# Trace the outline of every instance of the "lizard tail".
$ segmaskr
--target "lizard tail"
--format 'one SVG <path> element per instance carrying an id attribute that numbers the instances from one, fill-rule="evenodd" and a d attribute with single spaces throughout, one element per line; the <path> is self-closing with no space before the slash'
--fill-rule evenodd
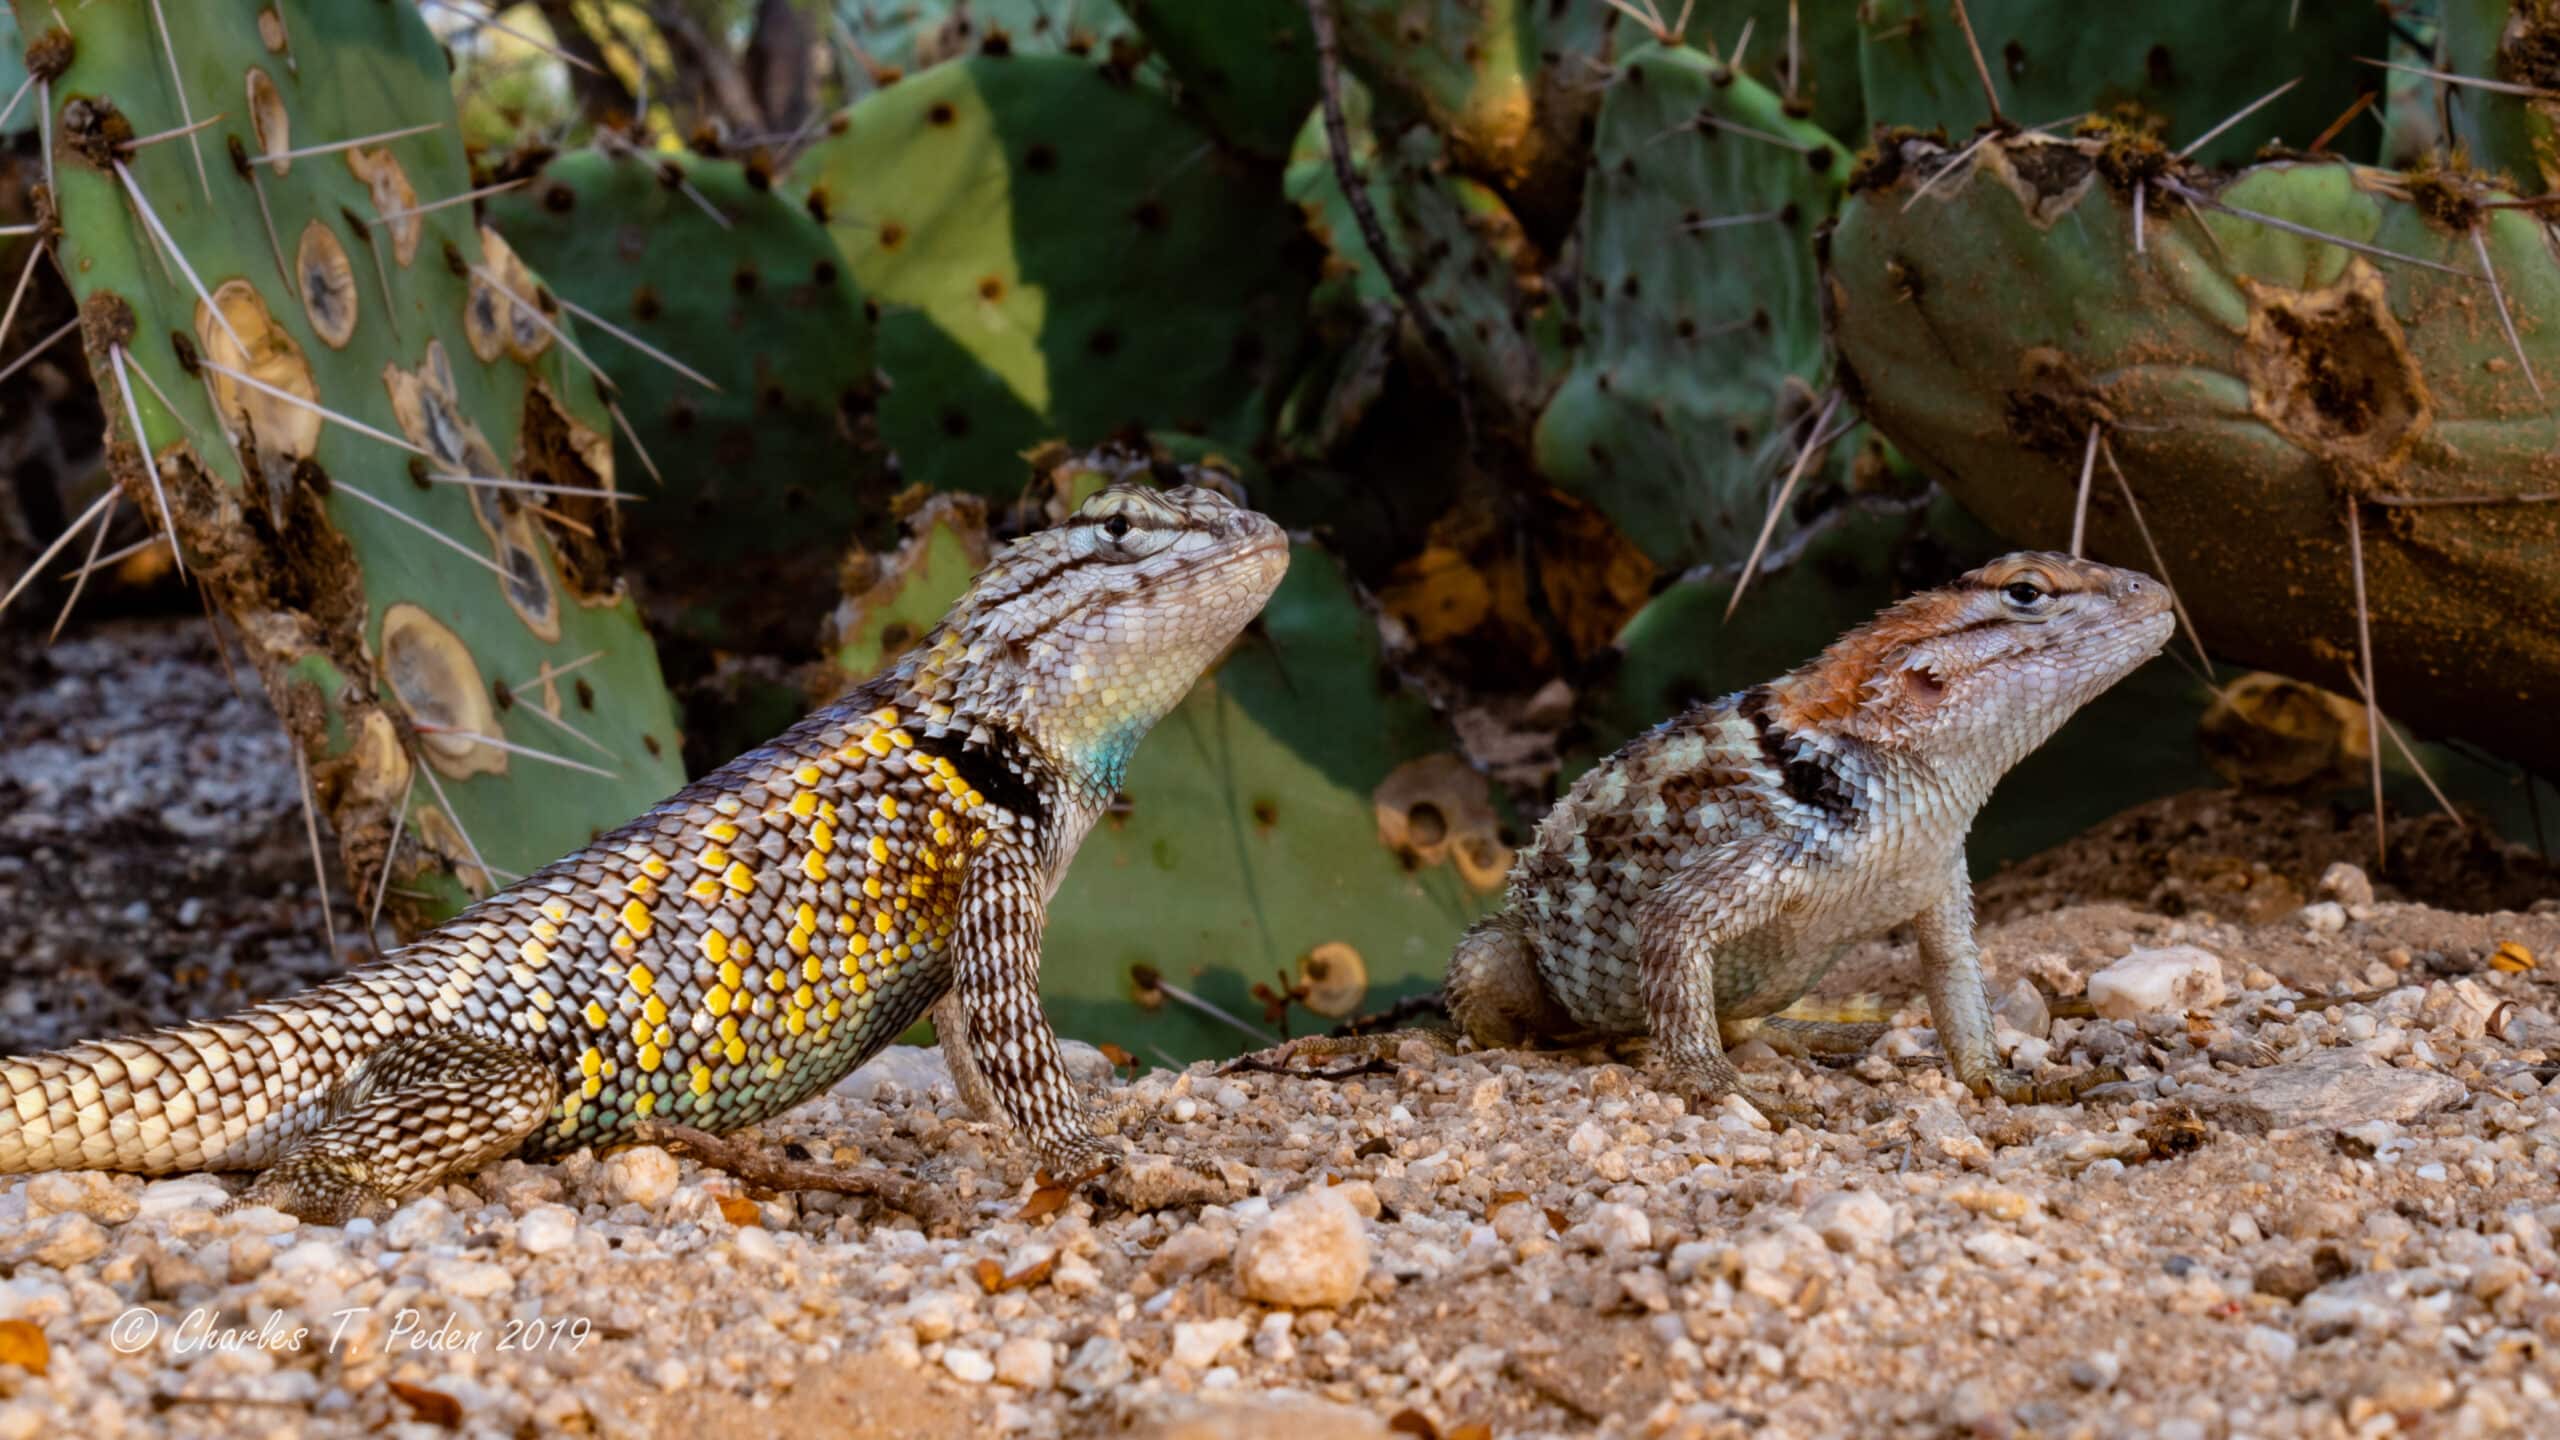
<path id="1" fill-rule="evenodd" d="M 1777 1014 L 1726 1026 L 1728 1043 L 1735 1043 L 1734 1029 L 1742 1029 L 1780 1051 L 1807 1057 L 1861 1054 L 1890 1027 L 1896 1013 L 1914 1003 L 1912 996 L 1868 992 L 1838 997 L 1809 996 L 1801 998 Z"/>
<path id="2" fill-rule="evenodd" d="M 346 1062 L 325 1040 L 339 1033 L 339 1016 L 264 1006 L 223 1020 L 80 1044 L 34 1055 L 0 1059 L 0 1174 L 92 1168 L 155 1175 L 194 1170 L 251 1168 L 266 1164 L 289 1137 L 308 1126 Z"/>

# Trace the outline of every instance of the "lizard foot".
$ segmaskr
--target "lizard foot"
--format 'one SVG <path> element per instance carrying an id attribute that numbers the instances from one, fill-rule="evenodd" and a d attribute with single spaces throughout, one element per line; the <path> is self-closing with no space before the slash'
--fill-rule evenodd
<path id="1" fill-rule="evenodd" d="M 1136 1153 L 1125 1157 L 1101 1178 L 1105 1197 L 1134 1211 L 1151 1211 L 1187 1205 L 1232 1204 L 1249 1196 L 1254 1190 L 1252 1170 L 1238 1163 L 1173 1157 Z"/>
<path id="2" fill-rule="evenodd" d="M 1681 1098 L 1691 1115 L 1705 1115 L 1720 1107 L 1728 1096 L 1738 1096 L 1767 1119 L 1774 1130 L 1796 1125 L 1819 1128 L 1823 1117 L 1813 1105 L 1746 1084 L 1729 1062 L 1719 1066 L 1679 1066 L 1655 1071 L 1648 1082 L 1658 1090 Z"/>
<path id="3" fill-rule="evenodd" d="M 2011 1104 L 2074 1104 L 2092 1089 L 2125 1080 L 2125 1072 L 2118 1066 L 2106 1065 L 2041 1082 L 2020 1071 L 2009 1069 L 1994 1070 L 1967 1085 L 1978 1097 L 1996 1095 Z"/>

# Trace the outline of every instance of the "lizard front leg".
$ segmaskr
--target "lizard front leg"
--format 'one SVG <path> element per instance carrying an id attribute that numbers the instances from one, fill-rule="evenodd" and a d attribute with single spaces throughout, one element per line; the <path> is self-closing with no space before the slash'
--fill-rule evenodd
<path id="1" fill-rule="evenodd" d="M 958 1005 L 939 1008 L 937 1015 L 959 1014 L 965 1021 L 964 1053 L 973 1059 L 997 1110 L 1029 1140 L 1037 1164 L 1061 1181 L 1109 1166 L 1117 1157 L 1093 1135 L 1082 1098 L 1071 1082 L 1055 1035 L 1039 1005 L 1038 984 L 1047 893 L 1042 872 L 1018 844 L 995 844 L 971 859 L 964 879 L 954 943 L 954 989 Z"/>
<path id="2" fill-rule="evenodd" d="M 2123 1071 L 2111 1065 L 2043 1084 L 2024 1073 L 1998 1067 L 1990 1008 L 1976 936 L 1969 869 L 1961 848 L 1954 855 L 1948 882 L 1938 899 L 1911 922 L 1919 942 L 1931 1019 L 1955 1079 L 1979 1096 L 1997 1095 L 2015 1104 L 2067 1103 L 2094 1086 L 2124 1079 Z"/>
<path id="3" fill-rule="evenodd" d="M 1740 1095 L 1774 1121 L 1812 1119 L 1807 1106 L 1749 1087 L 1725 1051 L 1717 1011 L 1718 963 L 1738 963 L 1734 945 L 1784 909 L 1784 882 L 1768 878 L 1784 871 L 1767 858 L 1768 845 L 1731 845 L 1695 865 L 1674 873 L 1641 908 L 1637 917 L 1640 992 L 1652 1045 L 1648 1066 L 1660 1087 L 1682 1096 L 1695 1114 L 1728 1095 Z"/>

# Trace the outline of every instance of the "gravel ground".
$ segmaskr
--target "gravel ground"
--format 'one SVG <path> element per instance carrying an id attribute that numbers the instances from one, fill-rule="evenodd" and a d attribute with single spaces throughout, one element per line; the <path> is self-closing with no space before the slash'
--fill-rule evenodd
<path id="1" fill-rule="evenodd" d="M 220 1216 L 221 1182 L 50 1175 L 0 1186 L 0 1438 L 63 1434 L 1150 1435 L 1919 1435 L 2560 1434 L 2560 1001 L 2560 902 L 2470 914 L 2413 903 L 2297 835 L 2320 819 L 2201 797 L 2216 825 L 2103 831 L 2011 884 L 1984 934 L 2010 1058 L 2023 1065 L 2120 1064 L 2133 1078 L 2085 1106 L 2008 1107 L 1955 1089 L 1915 1013 L 1854 1064 L 1820 1067 L 1746 1048 L 1745 1068 L 1819 1110 L 1822 1123 L 1774 1132 L 1742 1105 L 1692 1117 L 1607 1054 L 1434 1056 L 1417 1042 L 1373 1072 L 1341 1078 L 1153 1071 L 1129 1081 L 1078 1047 L 1105 1119 L 1147 1151 L 1223 1170 L 1232 1199 L 1147 1213 L 1032 1190 L 1003 1135 L 963 1115 L 936 1054 L 895 1049 L 826 1097 L 747 1136 L 765 1147 L 921 1179 L 943 1208 L 920 1219 L 850 1196 L 768 1193 L 654 1147 L 497 1169 L 409 1204 L 384 1223 L 308 1228 L 266 1209 Z M 290 934 L 313 918 L 290 773 L 253 702 L 232 701 L 208 655 L 155 632 L 57 650 L 41 691 L 0 696 L 0 923 L 14 942 L 0 1028 L 14 1047 L 112 1017 L 291 987 L 328 958 Z M 183 696 L 162 723 L 107 712 L 141 663 Z M 1857 959 L 1861 980 L 1908 957 L 1882 944 Z M 160 934 L 180 894 L 213 908 Z M 75 1006 L 58 997 L 90 985 L 137 993 Z M 127 827 L 95 844 L 84 813 Z"/>

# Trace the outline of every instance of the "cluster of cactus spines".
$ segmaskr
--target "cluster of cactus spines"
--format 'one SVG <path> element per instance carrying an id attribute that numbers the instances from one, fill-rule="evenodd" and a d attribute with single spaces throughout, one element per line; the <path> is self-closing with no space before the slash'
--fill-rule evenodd
<path id="1" fill-rule="evenodd" d="M 1489 401 L 1503 426 L 1524 440 L 1557 377 L 1556 337 L 1548 319 L 1542 255 L 1496 191 L 1450 168 L 1436 131 L 1408 127 L 1383 150 L 1370 125 L 1366 88 L 1346 81 L 1343 98 L 1351 158 L 1389 245 L 1410 276 L 1417 298 L 1446 336 L 1473 392 Z M 1343 293 L 1335 297 L 1372 312 L 1397 303 L 1389 276 L 1373 253 L 1339 181 L 1321 116 L 1309 116 L 1292 154 L 1283 185 L 1302 212 L 1307 229 L 1327 248 L 1326 270 Z"/>
<path id="2" fill-rule="evenodd" d="M 313 793 L 336 830 L 352 892 L 410 922 L 437 915 L 624 819 L 679 781 L 674 721 L 654 654 L 616 575 L 614 466 L 594 382 L 554 340 L 565 332 L 532 286 L 508 299 L 532 321 L 488 357 L 469 338 L 474 286 L 493 252 L 458 197 L 470 187 L 440 47 L 411 7 L 279 3 L 261 11 L 21 6 L 53 144 L 50 238 L 81 307 L 84 344 L 111 424 L 111 464 L 124 496 L 176 534 L 184 564 L 230 616 L 301 749 Z M 361 85 L 337 79 L 351 55 L 365 56 Z M 296 63 L 303 45 L 327 46 L 329 65 Z"/>
<path id="3" fill-rule="evenodd" d="M 1904 137 L 1869 171 L 1827 246 L 1827 293 L 1844 382 L 1872 421 L 1964 503 L 2013 540 L 2061 546 L 2084 506 L 2092 549 L 2162 565 L 2216 649 L 2345 691 L 2373 681 L 2382 704 L 2418 723 L 2544 767 L 2560 762 L 2551 727 L 2527 705 L 2481 705 L 2480 696 L 2537 694 L 2560 682 L 2560 630 L 2517 618 L 2555 613 L 2551 558 L 2560 542 L 2546 460 L 2559 433 L 2549 391 L 2560 378 L 2560 275 L 2540 222 L 2452 162 L 2401 173 L 2336 162 L 2274 161 L 2227 177 L 2132 155 L 2119 131 L 2079 138 L 2003 137 L 1958 160 L 1934 142 Z"/>
<path id="4" fill-rule="evenodd" d="M 2380 78 L 2358 59 L 2382 59 L 2392 39 L 2387 8 L 2366 4 L 2237 5 L 2194 11 L 2191 23 L 2170 23 L 2154 6 L 2057 6 L 2029 0 L 1874 0 L 1855 8 L 1864 30 L 1861 64 L 1866 114 L 1872 121 L 1923 130 L 1938 128 L 1960 139 L 1987 118 L 1980 73 L 1989 71 L 2008 122 L 2036 126 L 2129 108 L 2157 119 L 2184 144 L 2288 80 L 2299 81 L 2250 119 L 2195 150 L 2199 164 L 2243 163 L 2271 138 L 2306 147 Z"/>
<path id="5" fill-rule="evenodd" d="M 770 653 L 806 653 L 836 589 L 836 555 L 846 541 L 885 536 L 888 485 L 870 429 L 877 385 L 869 310 L 825 226 L 804 204 L 780 194 L 763 164 L 610 147 L 559 154 L 521 187 L 492 199 L 487 219 L 562 299 L 588 318 L 580 344 L 614 378 L 629 433 L 617 452 L 618 469 L 645 500 L 623 512 L 627 558 L 660 639 Z"/>
<path id="6" fill-rule="evenodd" d="M 2444 69 L 2483 84 L 2447 83 L 2440 95 L 2452 139 L 2465 147 L 2472 163 L 2499 174 L 2525 194 L 2543 194 L 2560 184 L 2560 12 L 2544 0 L 2442 0 L 2437 9 Z M 2431 108 L 2439 96 L 2431 82 L 2424 96 Z"/>
<path id="7" fill-rule="evenodd" d="M 1540 419 L 1535 445 L 1539 469 L 1551 482 L 1598 503 L 1661 566 L 1743 560 L 1779 486 L 1792 470 L 1803 485 L 1848 468 L 1850 447 L 1834 444 L 1811 234 L 1830 215 L 1850 170 L 1850 155 L 1816 127 L 1787 115 L 1784 98 L 1691 47 L 1647 45 L 1622 58 L 1599 117 L 1578 231 L 1581 265 L 1567 314 L 1577 333 L 1571 369 Z"/>
<path id="8" fill-rule="evenodd" d="M 793 168 L 791 186 L 824 214 L 855 279 L 880 310 L 879 357 L 895 386 L 879 403 L 879 426 L 909 479 L 947 490 L 1010 492 L 1020 452 L 1051 438 L 1086 445 L 1131 429 L 1172 429 L 1246 447 L 1265 431 L 1279 384 L 1296 364 L 1307 286 L 1294 223 L 1275 187 L 1240 182 L 1239 162 L 1159 93 L 1115 83 L 1094 66 L 1072 57 L 979 55 L 945 64 L 861 99 Z"/>

